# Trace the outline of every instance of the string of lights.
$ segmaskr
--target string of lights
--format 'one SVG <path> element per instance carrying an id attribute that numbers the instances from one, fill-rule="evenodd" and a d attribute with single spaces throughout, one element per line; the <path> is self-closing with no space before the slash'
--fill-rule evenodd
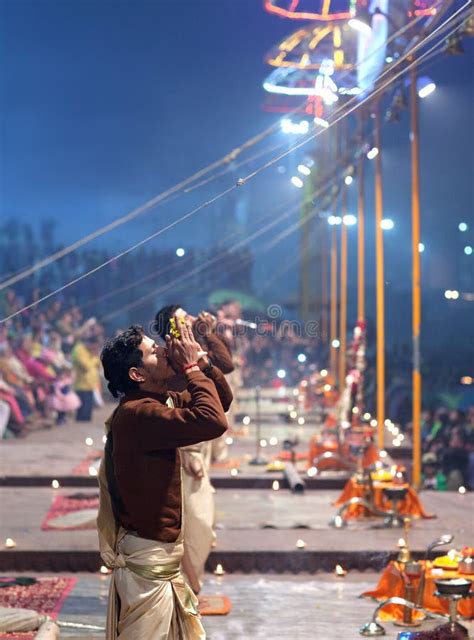
<path id="1" fill-rule="evenodd" d="M 101 296 L 87 302 L 79 307 L 82 309 L 87 308 L 117 295 L 146 282 L 152 280 L 161 275 L 175 268 L 173 263 L 155 270 L 143 277 L 128 284 L 108 292 Z M 272 210 L 263 216 L 261 222 L 270 218 L 274 218 L 276 213 L 290 205 L 299 203 L 299 198 L 294 197 L 278 208 L 276 212 Z M 220 239 L 216 247 L 224 246 L 235 238 L 240 232 L 234 231 Z M 180 265 L 186 264 L 192 261 L 193 255 L 189 255 L 180 259 Z"/>
<path id="2" fill-rule="evenodd" d="M 178 277 L 170 283 L 151 291 L 125 306 L 101 317 L 102 322 L 108 320 L 114 317 L 123 311 L 138 307 L 152 297 L 165 292 L 177 284 L 186 282 L 190 275 L 196 275 L 205 269 L 210 266 L 214 266 L 228 257 L 227 252 L 209 259 L 186 274 Z M 234 251 L 248 244 L 281 222 L 290 215 L 300 208 L 299 203 L 273 220 L 270 224 L 260 228 L 250 236 L 244 239 L 233 247 Z M 331 191 L 340 179 L 340 174 L 344 171 L 344 167 L 340 167 L 328 175 L 321 181 L 323 185 L 311 193 L 310 196 L 313 200 Z M 276 237 L 259 246 L 259 254 L 265 253 L 270 250 L 301 227 L 301 221 L 298 220 L 284 230 Z M 308 221 L 312 219 L 319 214 L 320 208 L 315 206 L 308 216 Z M 235 265 L 234 269 L 241 268 L 242 264 L 249 258 L 244 258 L 243 263 Z M 233 272 L 231 268 L 229 272 Z"/>

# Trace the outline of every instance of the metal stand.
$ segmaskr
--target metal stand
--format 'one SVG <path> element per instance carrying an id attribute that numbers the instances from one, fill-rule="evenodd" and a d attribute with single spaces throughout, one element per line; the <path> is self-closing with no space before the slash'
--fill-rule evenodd
<path id="1" fill-rule="evenodd" d="M 371 621 L 362 626 L 359 631 L 360 635 L 367 637 L 373 637 L 386 635 L 385 629 L 377 620 L 377 616 L 380 610 L 389 604 L 397 604 L 408 608 L 412 610 L 416 610 L 424 613 L 427 617 L 437 619 L 445 619 L 445 616 L 426 611 L 424 608 L 404 598 L 394 596 L 383 601 L 378 604 L 373 613 Z"/>
<path id="2" fill-rule="evenodd" d="M 344 503 L 339 509 L 336 516 L 328 523 L 336 528 L 343 528 L 347 526 L 347 521 L 344 517 L 345 512 L 350 506 L 355 505 L 359 505 L 364 507 L 371 513 L 377 516 L 387 517 L 387 512 L 379 510 L 375 505 L 369 502 L 363 498 L 357 497 L 353 497 Z"/>
<path id="3" fill-rule="evenodd" d="M 469 633 L 467 628 L 457 622 L 458 613 L 457 609 L 458 601 L 465 598 L 474 596 L 474 591 L 467 594 L 454 594 L 456 593 L 448 594 L 437 591 L 433 594 L 439 598 L 448 599 L 449 603 L 449 622 L 436 628 L 436 630 L 442 629 L 448 631 L 453 634 L 453 637 L 457 637 L 461 635 L 466 638 L 469 638 Z"/>
<path id="4" fill-rule="evenodd" d="M 256 450 L 255 457 L 250 460 L 249 464 L 256 466 L 266 465 L 268 461 L 261 454 L 261 447 L 260 443 L 261 437 L 261 418 L 260 395 L 261 387 L 257 385 L 255 389 L 256 411 Z"/>
<path id="5" fill-rule="evenodd" d="M 384 521 L 383 526 L 385 528 L 400 528 L 404 526 L 404 519 L 400 515 L 398 507 L 399 502 L 407 495 L 407 488 L 400 487 L 402 488 L 384 488 L 383 492 L 387 498 L 391 500 L 393 507 L 392 511 L 388 513 L 388 514 Z"/>

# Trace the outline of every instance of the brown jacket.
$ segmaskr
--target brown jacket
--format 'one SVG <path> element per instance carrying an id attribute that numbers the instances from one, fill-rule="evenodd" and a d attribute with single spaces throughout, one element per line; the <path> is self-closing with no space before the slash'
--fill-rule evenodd
<path id="1" fill-rule="evenodd" d="M 213 364 L 219 368 L 224 374 L 228 374 L 232 372 L 234 368 L 231 352 L 226 343 L 220 336 L 214 333 L 211 333 L 204 338 L 204 343 L 207 349 L 208 354 Z"/>
<path id="2" fill-rule="evenodd" d="M 180 393 L 171 391 L 167 394 L 152 394 L 137 390 L 126 395 L 121 401 L 112 418 L 111 428 L 106 447 L 106 471 L 116 519 L 126 530 L 134 531 L 144 538 L 166 542 L 174 542 L 179 536 L 181 525 L 181 466 L 178 448 L 218 437 L 226 431 L 227 423 L 225 415 L 232 401 L 232 393 L 222 373 L 215 366 L 207 376 L 201 372 L 190 372 L 187 376 L 188 381 L 187 390 Z M 173 400 L 174 408 L 166 406 L 167 395 Z"/>

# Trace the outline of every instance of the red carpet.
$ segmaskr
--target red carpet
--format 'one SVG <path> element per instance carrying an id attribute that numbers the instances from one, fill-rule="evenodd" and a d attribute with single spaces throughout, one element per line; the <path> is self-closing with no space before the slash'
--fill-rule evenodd
<path id="1" fill-rule="evenodd" d="M 9 587 L 0 588 L 0 606 L 32 609 L 42 614 L 46 614 L 56 619 L 67 597 L 76 583 L 76 578 L 70 578 L 61 577 L 57 578 L 39 578 L 37 583 L 27 586 L 14 585 Z M 37 632 L 7 633 L 0 633 L 0 639 L 17 640 L 32 640 L 35 636 Z M 1 581 L 10 579 L 8 578 L 0 578 Z"/>
<path id="2" fill-rule="evenodd" d="M 199 595 L 199 603 L 198 607 L 199 611 L 202 616 L 209 615 L 226 615 L 230 612 L 232 607 L 230 599 L 228 597 L 219 595 Z"/>
<path id="3" fill-rule="evenodd" d="M 57 495 L 54 501 L 47 513 L 41 525 L 41 529 L 45 531 L 93 529 L 94 525 L 62 527 L 61 529 L 49 526 L 48 522 L 55 518 L 86 509 L 98 509 L 99 504 L 99 500 L 98 496 L 92 495 L 88 498 L 86 493 L 82 498 L 80 494 L 72 494 L 68 496 L 62 495 Z M 77 495 L 79 498 L 72 498 L 71 495 Z"/>

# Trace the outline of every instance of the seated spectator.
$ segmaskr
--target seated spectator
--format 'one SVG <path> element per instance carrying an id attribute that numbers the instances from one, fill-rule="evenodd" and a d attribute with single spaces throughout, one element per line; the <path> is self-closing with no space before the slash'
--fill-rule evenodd
<path id="1" fill-rule="evenodd" d="M 421 488 L 425 490 L 446 490 L 446 478 L 440 470 L 440 466 L 435 453 L 425 453 L 422 458 L 422 484 Z"/>
<path id="2" fill-rule="evenodd" d="M 59 374 L 53 386 L 53 393 L 50 398 L 51 408 L 57 413 L 56 424 L 61 425 L 65 423 L 68 415 L 78 410 L 81 405 L 81 401 L 78 395 L 72 388 L 73 382 L 73 378 L 70 369 L 64 369 Z"/>
<path id="3" fill-rule="evenodd" d="M 453 491 L 458 490 L 460 486 L 468 486 L 468 478 L 469 456 L 466 444 L 466 440 L 464 432 L 459 428 L 455 428 L 451 433 L 448 444 L 448 448 L 443 452 L 442 459 L 442 471 L 446 477 L 447 485 L 447 490 Z"/>

